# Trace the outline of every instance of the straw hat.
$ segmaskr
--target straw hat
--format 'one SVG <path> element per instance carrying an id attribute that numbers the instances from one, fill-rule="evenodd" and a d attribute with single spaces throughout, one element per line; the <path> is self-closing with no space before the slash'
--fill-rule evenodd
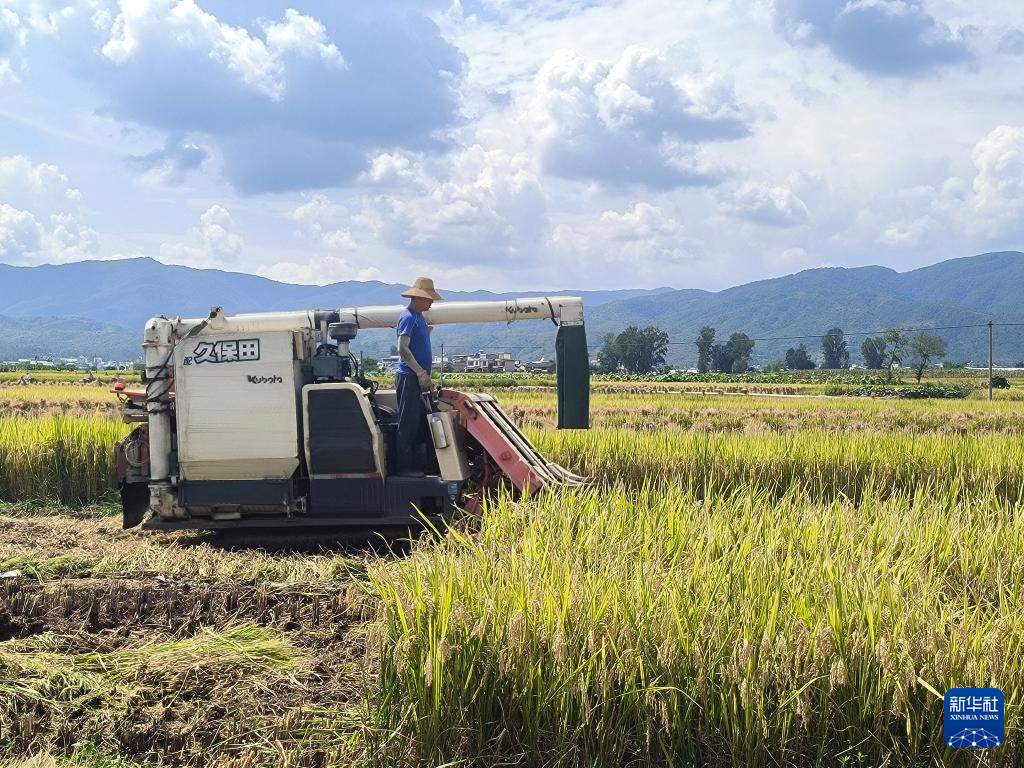
<path id="1" fill-rule="evenodd" d="M 435 291 L 433 280 L 426 277 L 417 277 L 411 287 L 401 294 L 404 297 L 410 298 L 415 297 L 425 298 L 437 301 L 445 300 Z"/>

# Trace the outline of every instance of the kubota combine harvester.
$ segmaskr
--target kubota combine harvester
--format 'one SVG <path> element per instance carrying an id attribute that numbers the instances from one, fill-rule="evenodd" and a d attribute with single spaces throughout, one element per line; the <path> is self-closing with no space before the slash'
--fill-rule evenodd
<path id="1" fill-rule="evenodd" d="M 144 335 L 145 387 L 135 392 L 120 388 L 125 421 L 140 424 L 116 449 L 125 527 L 216 529 L 321 526 L 376 530 L 413 525 L 425 518 L 443 519 L 459 508 L 478 509 L 481 497 L 505 481 L 523 492 L 586 481 L 542 457 L 490 396 L 443 389 L 427 394 L 431 445 L 421 458 L 422 475 L 395 474 L 396 394 L 364 378 L 348 346 L 360 329 L 395 327 L 402 305 L 345 309 L 229 315 L 216 307 L 205 320 L 156 317 L 147 322 Z M 558 428 L 587 428 L 589 405 L 589 366 L 580 298 L 542 297 L 490 302 L 444 302 L 425 313 L 431 324 L 551 320 L 557 327 Z"/>

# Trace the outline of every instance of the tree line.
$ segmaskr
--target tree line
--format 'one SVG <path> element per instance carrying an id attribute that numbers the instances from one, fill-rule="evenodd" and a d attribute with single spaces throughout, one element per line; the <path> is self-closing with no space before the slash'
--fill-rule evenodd
<path id="1" fill-rule="evenodd" d="M 929 365 L 945 357 L 947 353 L 946 343 L 941 337 L 921 331 L 912 336 L 900 328 L 893 328 L 880 335 L 865 338 L 860 347 L 865 369 L 886 370 L 891 381 L 894 368 L 908 364 L 915 372 L 918 382 Z M 603 374 L 624 370 L 631 373 L 646 373 L 664 366 L 670 340 L 667 333 L 656 326 L 645 327 L 630 326 L 619 334 L 607 333 L 597 357 L 596 369 Z M 717 329 L 704 325 L 696 339 L 698 372 L 744 373 L 749 367 L 756 341 L 744 333 L 735 331 L 724 341 L 716 341 Z M 828 330 L 820 339 L 820 367 L 803 343 L 788 349 L 783 360 L 768 366 L 768 370 L 847 369 L 851 367 L 851 354 L 843 329 L 836 327 Z"/>
<path id="2" fill-rule="evenodd" d="M 865 337 L 860 348 L 865 368 L 875 370 L 886 370 L 888 378 L 892 379 L 894 368 L 907 364 L 914 370 L 917 381 L 921 380 L 924 370 L 932 363 L 944 358 L 947 353 L 946 343 L 941 337 L 921 331 L 910 337 L 903 329 L 893 327 L 880 336 Z M 829 330 L 820 340 L 821 369 L 848 369 L 851 365 L 850 353 L 843 329 L 837 327 Z M 793 370 L 806 370 L 818 367 L 811 358 L 805 345 L 801 344 L 786 351 L 785 365 L 777 364 L 779 368 L 783 367 Z"/>

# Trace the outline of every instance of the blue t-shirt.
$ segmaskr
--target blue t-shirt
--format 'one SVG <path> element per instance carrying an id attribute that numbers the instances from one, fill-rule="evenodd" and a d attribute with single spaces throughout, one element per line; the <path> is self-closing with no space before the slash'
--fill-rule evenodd
<path id="1" fill-rule="evenodd" d="M 410 337 L 410 350 L 414 358 L 427 373 L 431 372 L 432 356 L 429 333 L 426 320 L 422 314 L 413 311 L 407 307 L 400 315 L 397 325 L 397 336 L 406 335 Z M 397 366 L 397 373 L 413 373 L 404 360 L 400 360 Z"/>

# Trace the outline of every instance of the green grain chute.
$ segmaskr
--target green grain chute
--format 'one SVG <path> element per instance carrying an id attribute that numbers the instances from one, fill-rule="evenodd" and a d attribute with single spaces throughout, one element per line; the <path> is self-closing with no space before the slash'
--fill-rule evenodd
<path id="1" fill-rule="evenodd" d="M 589 429 L 589 384 L 590 368 L 584 324 L 572 325 L 561 324 L 558 330 L 556 340 L 556 366 L 558 421 L 557 425 L 559 429 Z"/>

